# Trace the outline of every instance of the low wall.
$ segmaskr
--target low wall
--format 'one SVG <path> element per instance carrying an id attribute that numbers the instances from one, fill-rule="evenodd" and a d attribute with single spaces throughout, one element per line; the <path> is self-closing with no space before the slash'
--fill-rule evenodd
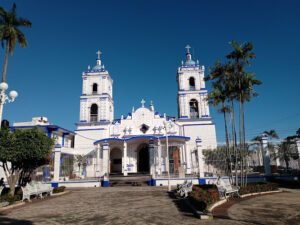
<path id="1" fill-rule="evenodd" d="M 201 184 L 215 184 L 217 181 L 217 177 L 207 177 L 201 178 L 195 177 L 193 178 L 171 178 L 170 181 L 171 186 L 176 186 L 177 184 L 181 184 L 185 182 L 186 181 L 191 182 L 196 185 Z M 168 179 L 166 178 L 155 178 L 157 179 L 153 179 L 148 183 L 151 184 L 153 186 L 167 186 L 168 184 Z M 267 181 L 266 177 L 262 176 L 256 176 L 254 177 L 248 177 L 248 182 L 265 182 Z M 223 179 L 229 179 L 229 177 L 223 177 Z"/>

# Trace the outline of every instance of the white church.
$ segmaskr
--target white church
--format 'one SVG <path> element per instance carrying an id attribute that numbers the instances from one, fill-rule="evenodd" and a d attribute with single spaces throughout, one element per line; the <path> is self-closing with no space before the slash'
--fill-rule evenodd
<path id="1" fill-rule="evenodd" d="M 82 73 L 82 94 L 80 98 L 80 120 L 76 124 L 77 128 L 75 132 L 74 149 L 82 154 L 90 154 L 93 158 L 92 162 L 86 167 L 87 176 L 104 178 L 103 186 L 109 186 L 109 174 L 121 174 L 125 176 L 136 173 L 150 174 L 153 179 L 164 176 L 168 173 L 184 176 L 191 174 L 196 174 L 203 176 L 204 161 L 200 149 L 212 149 L 217 147 L 215 126 L 210 116 L 209 107 L 206 97 L 208 93 L 204 80 L 204 66 L 200 65 L 197 59 L 195 63 L 187 45 L 186 58 L 177 70 L 178 93 L 177 91 L 178 118 L 170 117 L 165 114 L 160 114 L 151 102 L 146 107 L 144 99 L 141 103 L 141 107 L 135 110 L 133 108 L 129 114 L 119 119 L 114 119 L 113 79 L 105 68 L 100 57 L 101 52 L 99 50 L 95 66 Z"/>

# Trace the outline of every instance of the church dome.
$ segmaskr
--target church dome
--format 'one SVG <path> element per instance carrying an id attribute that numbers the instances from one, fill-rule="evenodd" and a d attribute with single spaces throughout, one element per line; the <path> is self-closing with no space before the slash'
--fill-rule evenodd
<path id="1" fill-rule="evenodd" d="M 97 65 L 93 67 L 93 70 L 101 70 L 101 65 Z"/>
<path id="2" fill-rule="evenodd" d="M 187 66 L 191 66 L 196 64 L 195 61 L 194 61 L 191 59 L 190 59 L 186 61 L 185 64 Z"/>

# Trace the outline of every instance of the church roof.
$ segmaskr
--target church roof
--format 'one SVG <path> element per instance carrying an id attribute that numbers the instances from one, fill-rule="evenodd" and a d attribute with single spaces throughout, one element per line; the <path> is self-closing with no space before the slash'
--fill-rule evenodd
<path id="1" fill-rule="evenodd" d="M 193 59 L 188 59 L 187 61 L 186 59 L 185 65 L 187 66 L 191 66 L 196 64 L 195 61 L 191 60 Z"/>

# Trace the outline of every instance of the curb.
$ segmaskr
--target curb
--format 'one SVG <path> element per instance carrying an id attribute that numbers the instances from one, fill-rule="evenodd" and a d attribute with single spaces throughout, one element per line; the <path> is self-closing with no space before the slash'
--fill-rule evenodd
<path id="1" fill-rule="evenodd" d="M 21 202 L 14 204 L 10 205 L 0 208 L 0 212 L 10 209 L 12 209 L 16 207 L 22 206 L 26 204 L 25 202 Z"/>
<path id="2" fill-rule="evenodd" d="M 277 191 L 272 191 L 262 192 L 252 193 L 246 194 L 239 196 L 242 198 L 244 198 L 252 196 L 262 195 L 272 193 L 280 193 L 284 191 L 282 190 L 275 190 Z M 227 201 L 228 200 L 225 199 L 221 200 L 215 203 L 211 206 L 209 207 L 208 211 L 211 212 L 212 212 L 213 209 L 227 202 Z"/>
<path id="3" fill-rule="evenodd" d="M 206 214 L 202 212 L 197 210 L 189 201 L 188 199 L 184 199 L 184 203 L 191 209 L 194 215 L 198 218 L 202 220 L 209 220 L 213 219 L 213 215 L 212 213 L 213 209 L 227 202 L 227 200 L 225 199 L 223 199 L 215 203 L 211 206 L 208 209 L 208 213 L 206 213 Z M 278 193 L 285 192 L 282 190 L 278 190 L 274 191 L 271 191 L 254 193 L 246 194 L 241 196 L 241 198 L 245 198 L 250 196 L 254 196 L 267 194 L 272 193 Z"/>
<path id="4" fill-rule="evenodd" d="M 65 190 L 67 191 L 56 193 L 51 195 L 51 197 L 54 197 L 63 195 L 67 194 L 71 192 L 70 190 Z"/>

